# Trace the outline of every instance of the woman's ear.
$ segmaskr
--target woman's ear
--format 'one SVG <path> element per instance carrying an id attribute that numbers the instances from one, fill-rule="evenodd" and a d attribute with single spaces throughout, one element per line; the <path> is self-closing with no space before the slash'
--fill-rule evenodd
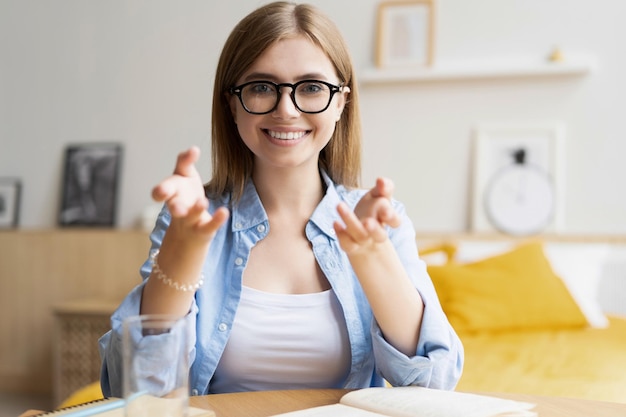
<path id="1" fill-rule="evenodd" d="M 349 95 L 350 91 L 350 87 L 346 86 L 342 87 L 340 92 L 338 93 L 339 97 L 337 101 L 337 113 L 336 120 L 337 122 L 341 119 L 342 113 L 348 100 Z"/>

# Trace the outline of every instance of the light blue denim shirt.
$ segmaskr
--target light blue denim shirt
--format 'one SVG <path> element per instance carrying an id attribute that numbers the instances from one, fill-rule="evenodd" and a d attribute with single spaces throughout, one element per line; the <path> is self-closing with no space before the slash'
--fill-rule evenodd
<path id="1" fill-rule="evenodd" d="M 394 200 L 393 205 L 402 218 L 402 224 L 397 228 L 389 228 L 389 236 L 411 280 L 423 299 L 425 306 L 417 349 L 414 356 L 406 356 L 387 343 L 373 317 L 371 308 L 347 257 L 340 247 L 333 228 L 333 222 L 339 219 L 336 209 L 339 202 L 343 201 L 353 208 L 366 191 L 362 190 L 349 190 L 332 182 L 327 175 L 322 174 L 327 187 L 325 196 L 314 212 L 306 226 L 305 232 L 320 267 L 330 283 L 342 307 L 349 336 L 351 352 L 351 369 L 342 387 L 347 388 L 360 388 L 383 385 L 383 378 L 395 386 L 415 385 L 443 389 L 454 389 L 460 377 L 463 363 L 463 347 L 443 312 L 423 261 L 418 258 L 414 228 L 402 204 Z M 270 226 L 267 216 L 253 183 L 249 181 L 238 204 L 232 205 L 229 197 L 210 201 L 209 211 L 213 212 L 218 206 L 228 206 L 232 212 L 229 220 L 217 233 L 211 244 L 203 269 L 205 280 L 204 286 L 197 291 L 194 302 L 186 319 L 196 329 L 191 358 L 190 385 L 192 395 L 208 394 L 210 383 L 228 339 L 241 294 L 243 273 L 252 248 L 268 234 Z M 103 360 L 101 383 L 104 396 L 122 396 L 122 363 L 121 324 L 125 317 L 139 314 L 143 286 L 152 269 L 149 259 L 141 268 L 142 282 L 128 294 L 111 318 L 112 329 L 99 340 L 100 353 Z M 152 251 L 158 249 L 172 217 L 164 208 L 151 235 Z M 163 369 L 159 370 L 159 379 L 168 372 L 167 352 L 161 352 L 163 356 Z M 160 352 L 152 346 L 151 352 Z M 406 329 L 411 333 L 417 329 Z"/>

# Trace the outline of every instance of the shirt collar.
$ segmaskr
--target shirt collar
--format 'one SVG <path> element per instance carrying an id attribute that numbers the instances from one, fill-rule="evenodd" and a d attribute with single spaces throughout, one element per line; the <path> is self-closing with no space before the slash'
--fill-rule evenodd
<path id="1" fill-rule="evenodd" d="M 337 212 L 337 206 L 341 200 L 338 188 L 325 171 L 321 171 L 322 180 L 323 180 L 326 186 L 326 192 L 322 200 L 315 210 L 311 217 L 310 221 L 314 224 L 325 234 L 334 240 L 336 236 L 333 224 L 335 220 L 340 220 L 339 214 Z M 339 188 L 343 188 L 340 185 Z"/>
<path id="2" fill-rule="evenodd" d="M 231 227 L 233 232 L 249 229 L 267 221 L 267 215 L 252 180 L 248 179 L 245 184 L 242 196 L 239 202 L 234 205 L 231 209 L 231 214 L 232 218 Z M 335 208 L 341 200 L 338 188 L 325 171 L 321 171 L 321 175 L 326 187 L 326 193 L 312 214 L 310 221 L 325 234 L 334 239 L 336 238 L 333 224 L 335 220 L 341 220 Z"/>
<path id="3" fill-rule="evenodd" d="M 240 201 L 235 204 L 231 209 L 231 214 L 232 218 L 231 227 L 233 232 L 248 229 L 256 226 L 267 221 L 267 215 L 258 195 L 252 179 L 247 179 Z"/>

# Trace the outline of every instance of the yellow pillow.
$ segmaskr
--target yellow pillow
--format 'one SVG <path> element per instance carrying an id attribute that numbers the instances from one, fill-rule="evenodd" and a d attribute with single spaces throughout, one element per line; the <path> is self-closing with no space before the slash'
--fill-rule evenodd
<path id="1" fill-rule="evenodd" d="M 100 381 L 95 381 L 83 387 L 76 390 L 57 407 L 62 408 L 69 407 L 93 401 L 103 398 L 103 394 L 101 390 Z"/>
<path id="2" fill-rule="evenodd" d="M 517 329 L 554 329 L 568 327 L 584 327 L 588 322 L 563 282 L 553 271 L 544 253 L 542 244 L 536 240 L 521 245 L 508 252 L 472 263 L 464 264 L 451 263 L 441 266 L 429 266 L 428 271 L 434 284 L 443 308 L 450 322 L 457 331 L 477 331 L 488 330 L 493 331 Z"/>

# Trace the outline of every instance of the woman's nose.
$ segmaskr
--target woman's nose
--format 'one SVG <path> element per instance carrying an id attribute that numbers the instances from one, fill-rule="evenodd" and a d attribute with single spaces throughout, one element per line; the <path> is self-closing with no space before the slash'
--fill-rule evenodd
<path id="1" fill-rule="evenodd" d="M 284 86 L 280 93 L 279 100 L 277 106 L 273 113 L 275 117 L 284 118 L 291 118 L 300 116 L 300 111 L 296 107 L 289 92 L 284 90 Z"/>

